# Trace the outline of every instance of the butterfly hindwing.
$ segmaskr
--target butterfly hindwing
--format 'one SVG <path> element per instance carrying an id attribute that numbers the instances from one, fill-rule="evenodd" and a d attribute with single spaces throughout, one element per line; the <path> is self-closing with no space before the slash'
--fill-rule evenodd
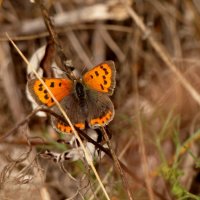
<path id="1" fill-rule="evenodd" d="M 115 87 L 115 83 L 116 73 L 115 66 L 113 61 L 105 61 L 105 62 L 98 65 L 93 68 L 87 72 L 83 75 L 83 82 L 89 89 L 96 90 L 96 91 L 104 93 L 108 95 L 112 95 L 113 92 Z"/>
<path id="2" fill-rule="evenodd" d="M 114 115 L 114 107 L 112 102 L 109 97 L 105 94 L 90 90 L 88 90 L 86 91 L 87 99 L 87 107 L 88 111 L 87 120 L 88 125 L 92 128 L 104 127 L 105 126 L 113 119 Z"/>
<path id="3" fill-rule="evenodd" d="M 69 95 L 64 97 L 62 101 L 60 103 L 63 109 L 64 109 L 68 116 L 71 122 L 74 126 L 76 128 L 83 130 L 85 129 L 85 117 L 84 113 L 83 113 L 77 98 L 75 96 L 73 93 Z M 67 122 L 64 122 L 57 118 L 52 116 L 52 124 L 53 126 L 58 132 L 63 133 L 72 133 L 72 130 L 70 126 Z M 53 110 L 55 112 L 59 115 L 62 116 L 60 110 L 56 107 L 54 107 Z"/>
<path id="4" fill-rule="evenodd" d="M 52 78 L 45 78 L 47 79 L 43 79 L 49 90 L 50 90 L 57 100 L 57 101 L 61 101 L 64 97 L 69 95 L 71 92 L 73 87 L 73 83 L 72 81 L 68 79 Z M 37 79 L 33 79 L 28 82 L 28 87 L 31 94 L 35 101 L 39 104 L 43 104 L 49 107 L 50 107 L 56 104 L 42 83 Z"/>

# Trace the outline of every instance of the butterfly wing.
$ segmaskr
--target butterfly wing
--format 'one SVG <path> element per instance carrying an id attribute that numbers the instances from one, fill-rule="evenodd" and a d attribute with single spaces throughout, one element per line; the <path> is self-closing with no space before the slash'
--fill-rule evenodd
<path id="1" fill-rule="evenodd" d="M 83 130 L 85 129 L 85 119 L 86 117 L 81 108 L 77 98 L 76 97 L 73 93 L 69 95 L 64 97 L 62 101 L 60 103 L 63 109 L 64 109 L 70 120 L 75 127 L 76 128 Z M 67 122 L 65 123 L 61 120 L 57 118 L 52 116 L 52 124 L 53 126 L 56 130 L 57 131 L 61 133 L 72 133 L 72 129 L 71 128 Z M 60 111 L 57 107 L 54 107 L 53 110 L 55 112 L 59 115 L 62 116 L 61 112 Z"/>
<path id="2" fill-rule="evenodd" d="M 50 90 L 57 100 L 57 101 L 61 101 L 64 97 L 69 95 L 72 91 L 73 87 L 73 83 L 72 81 L 68 79 L 52 78 L 45 78 L 47 79 L 43 79 L 49 90 Z M 50 107 L 56 104 L 42 83 L 37 79 L 33 79 L 28 82 L 28 85 L 29 91 L 34 99 L 39 105 L 43 104 L 49 107 Z"/>
<path id="3" fill-rule="evenodd" d="M 87 122 L 90 127 L 94 129 L 99 127 L 103 127 L 107 125 L 113 119 L 114 115 L 114 107 L 112 102 L 109 97 L 105 94 L 98 92 L 90 90 L 88 90 L 86 91 L 87 101 L 87 105 L 88 111 Z"/>
<path id="4" fill-rule="evenodd" d="M 93 68 L 84 74 L 82 79 L 85 86 L 91 89 L 98 91 L 102 93 L 106 93 L 108 95 L 112 95 L 113 92 L 115 87 L 116 82 L 115 77 L 116 79 L 116 73 L 115 66 L 113 61 L 105 61 L 105 62 L 98 65 Z"/>

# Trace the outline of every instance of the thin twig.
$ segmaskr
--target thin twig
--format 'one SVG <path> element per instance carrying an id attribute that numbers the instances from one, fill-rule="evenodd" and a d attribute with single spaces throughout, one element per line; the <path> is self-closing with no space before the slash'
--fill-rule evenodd
<path id="1" fill-rule="evenodd" d="M 69 61 L 70 59 L 67 58 L 65 54 L 62 46 L 58 38 L 58 36 L 56 32 L 53 24 L 49 16 L 48 11 L 45 6 L 41 3 L 41 0 L 37 0 L 38 5 L 39 4 L 43 17 L 46 27 L 56 47 L 57 53 L 58 51 L 58 55 L 60 58 L 60 60 L 62 64 L 63 65 L 59 67 L 65 71 L 69 79 L 70 78 L 71 80 L 71 72 L 74 68 Z"/>
<path id="2" fill-rule="evenodd" d="M 133 137 L 132 137 L 120 153 L 120 154 L 118 158 L 121 159 L 124 155 L 132 143 L 133 141 Z M 107 180 L 113 169 L 113 167 L 112 165 L 104 177 L 102 182 L 105 183 L 106 179 Z M 100 189 L 99 185 L 91 196 L 90 196 L 89 200 L 93 200 L 99 191 Z"/>
<path id="3" fill-rule="evenodd" d="M 121 167 L 120 163 L 114 151 L 111 143 L 107 133 L 104 128 L 101 128 L 101 130 L 103 134 L 104 138 L 107 143 L 110 150 L 111 155 L 115 165 L 119 172 L 124 185 L 124 187 L 127 193 L 129 200 L 133 200 L 132 196 L 127 180 L 126 176 L 122 168 Z"/>
<path id="4" fill-rule="evenodd" d="M 0 143 L 5 141 L 4 140 L 4 139 L 11 135 L 15 131 L 21 126 L 29 121 L 31 117 L 37 113 L 39 110 L 40 112 L 41 107 L 39 107 L 37 108 L 28 115 L 24 118 L 26 119 L 23 119 L 18 123 L 10 130 L 5 134 L 4 135 L 0 137 Z"/>
<path id="5" fill-rule="evenodd" d="M 65 124 L 66 122 L 66 120 L 64 118 L 53 111 L 49 109 L 44 107 L 45 106 L 38 106 L 38 107 L 34 109 L 34 110 L 18 123 L 10 130 L 1 137 L 0 138 L 0 142 L 3 142 L 5 138 L 6 138 L 12 134 L 21 126 L 28 122 L 37 112 L 42 111 L 54 116 L 55 117 L 60 120 L 64 122 Z"/>
<path id="6" fill-rule="evenodd" d="M 43 38 L 48 36 L 50 35 L 49 32 L 45 31 L 44 31 L 40 33 L 27 35 L 23 35 L 17 36 L 17 34 L 15 30 L 15 35 L 13 34 L 11 35 L 11 39 L 14 41 L 19 41 L 34 40 L 39 38 Z M 96 30 L 96 25 L 82 24 L 78 25 L 72 25 L 69 27 L 63 27 L 57 28 L 55 29 L 57 33 L 63 33 L 74 30 Z M 117 25 L 108 24 L 104 24 L 104 28 L 107 30 L 115 31 L 119 32 L 132 33 L 133 31 L 133 29 L 127 26 Z M 0 34 L 0 42 L 7 41 L 8 41 L 8 38 L 3 35 Z M 9 31 L 12 32 L 12 31 L 13 30 Z"/>

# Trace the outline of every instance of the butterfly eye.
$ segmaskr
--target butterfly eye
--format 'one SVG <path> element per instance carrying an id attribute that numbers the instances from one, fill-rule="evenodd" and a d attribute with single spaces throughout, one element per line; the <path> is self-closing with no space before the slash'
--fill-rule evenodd
<path id="1" fill-rule="evenodd" d="M 68 156 L 69 152 L 65 152 L 63 156 L 64 160 L 69 160 L 70 158 Z"/>

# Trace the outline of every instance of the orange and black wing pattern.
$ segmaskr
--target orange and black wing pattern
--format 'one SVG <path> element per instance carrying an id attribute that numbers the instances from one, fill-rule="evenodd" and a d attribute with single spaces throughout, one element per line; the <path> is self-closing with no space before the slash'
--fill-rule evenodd
<path id="1" fill-rule="evenodd" d="M 116 73 L 115 66 L 113 61 L 106 61 L 96 66 L 84 74 L 82 79 L 85 86 L 89 88 L 89 89 L 96 90 L 96 91 L 104 93 L 108 95 L 112 95 L 115 87 L 116 81 Z"/>
<path id="2" fill-rule="evenodd" d="M 56 100 L 60 102 L 64 97 L 69 95 L 71 92 L 73 88 L 73 83 L 72 81 L 68 79 L 52 78 L 45 78 L 47 79 L 43 79 L 43 80 L 56 99 Z M 50 95 L 45 87 L 41 82 L 41 81 L 37 79 L 33 79 L 28 82 L 28 85 L 29 91 L 36 102 L 41 105 L 42 104 L 47 106 L 50 107 L 54 105 L 55 105 L 55 103 L 53 99 Z"/>
<path id="3" fill-rule="evenodd" d="M 60 103 L 63 109 L 64 109 L 68 116 L 71 122 L 74 126 L 76 128 L 82 130 L 86 129 L 85 128 L 86 115 L 85 115 L 80 106 L 79 101 L 74 93 L 64 97 L 62 101 Z M 63 133 L 68 133 L 68 134 L 72 133 L 72 129 L 68 123 L 66 122 L 64 122 L 57 118 L 53 116 L 52 117 L 52 122 L 53 126 L 58 132 Z M 63 116 L 62 115 L 58 107 L 55 106 L 53 109 L 54 112 L 61 116 Z"/>
<path id="4" fill-rule="evenodd" d="M 109 97 L 105 94 L 94 91 L 88 90 L 86 93 L 88 101 L 87 102 L 88 114 L 87 118 L 87 122 L 90 127 L 90 128 L 94 128 L 103 127 L 109 124 L 110 120 L 111 122 L 113 118 L 115 113 L 113 104 Z"/>

